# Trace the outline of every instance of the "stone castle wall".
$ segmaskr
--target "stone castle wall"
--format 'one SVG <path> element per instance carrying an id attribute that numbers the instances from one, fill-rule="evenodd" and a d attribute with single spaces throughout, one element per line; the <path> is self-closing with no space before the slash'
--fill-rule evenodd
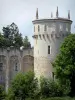
<path id="1" fill-rule="evenodd" d="M 33 52 L 33 48 L 20 50 L 13 48 L 9 48 L 5 49 L 1 48 L 0 51 L 0 84 L 2 84 L 6 87 L 6 91 L 7 90 L 11 82 L 11 81 L 15 75 L 19 72 L 26 72 L 34 69 L 34 61 Z"/>

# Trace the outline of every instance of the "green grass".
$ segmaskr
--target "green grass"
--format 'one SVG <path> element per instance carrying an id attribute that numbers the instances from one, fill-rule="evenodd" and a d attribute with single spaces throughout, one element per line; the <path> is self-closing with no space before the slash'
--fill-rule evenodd
<path id="1" fill-rule="evenodd" d="M 52 98 L 48 98 L 36 99 L 25 99 L 28 100 L 75 100 L 75 98 L 67 97 L 50 97 Z"/>

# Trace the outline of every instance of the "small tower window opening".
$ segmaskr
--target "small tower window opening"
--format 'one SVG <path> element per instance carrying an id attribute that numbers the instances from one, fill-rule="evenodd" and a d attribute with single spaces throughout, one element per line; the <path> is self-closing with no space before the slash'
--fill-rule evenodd
<path id="1" fill-rule="evenodd" d="M 35 31 L 35 25 L 34 27 L 34 33 Z"/>
<path id="2" fill-rule="evenodd" d="M 68 33 L 68 28 L 66 26 L 66 30 Z"/>
<path id="3" fill-rule="evenodd" d="M 45 24 L 44 28 L 44 31 L 47 31 L 47 26 Z"/>
<path id="4" fill-rule="evenodd" d="M 15 67 L 15 71 L 18 71 L 18 67 L 16 62 Z"/>
<path id="5" fill-rule="evenodd" d="M 68 26 L 70 25 L 66 24 L 66 31 L 68 32 L 69 27 Z"/>
<path id="6" fill-rule="evenodd" d="M 63 26 L 61 24 L 60 26 L 60 31 L 64 30 L 63 29 Z"/>
<path id="7" fill-rule="evenodd" d="M 50 49 L 50 44 L 48 47 L 48 54 L 52 53 L 51 52 Z"/>
<path id="8" fill-rule="evenodd" d="M 38 33 L 40 30 L 40 26 L 38 24 Z"/>
<path id="9" fill-rule="evenodd" d="M 0 71 L 4 70 L 3 69 L 3 63 L 0 63 Z"/>

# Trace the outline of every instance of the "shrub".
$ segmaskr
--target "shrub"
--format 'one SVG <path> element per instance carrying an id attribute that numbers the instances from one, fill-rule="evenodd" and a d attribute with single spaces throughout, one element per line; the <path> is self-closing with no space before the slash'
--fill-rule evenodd
<path id="1" fill-rule="evenodd" d="M 59 88 L 60 90 L 61 88 L 63 92 L 63 96 L 68 96 L 71 90 L 70 83 L 69 79 L 68 81 L 67 79 L 64 85 L 59 81 L 58 80 Z"/>
<path id="2" fill-rule="evenodd" d="M 75 98 L 67 97 L 52 97 L 50 98 L 46 98 L 38 99 L 41 100 L 75 100 Z M 27 98 L 29 99 L 25 99 L 28 100 L 38 100 L 37 97 L 36 99 Z"/>
<path id="3" fill-rule="evenodd" d="M 50 79 L 47 79 L 43 77 L 41 77 L 40 82 L 40 88 L 41 96 L 44 97 L 54 97 L 63 96 L 64 95 L 63 91 L 64 93 L 63 89 L 64 90 L 58 83 Z"/>
<path id="4" fill-rule="evenodd" d="M 1 84 L 0 86 L 0 100 L 4 100 L 6 96 L 4 88 Z"/>
<path id="5" fill-rule="evenodd" d="M 16 98 L 18 100 L 25 100 L 25 98 L 31 97 L 29 98 L 34 98 L 37 93 L 36 92 L 37 86 L 38 88 L 37 84 L 37 80 L 38 79 L 34 78 L 34 73 L 32 72 L 26 72 L 28 73 L 23 74 L 25 73 L 20 73 L 16 75 L 16 76 L 12 81 L 11 86 L 8 93 L 8 100 L 14 100 Z"/>

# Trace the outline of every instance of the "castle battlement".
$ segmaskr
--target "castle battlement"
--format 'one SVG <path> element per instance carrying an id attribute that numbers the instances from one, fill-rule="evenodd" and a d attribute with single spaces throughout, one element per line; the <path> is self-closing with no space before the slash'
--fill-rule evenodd
<path id="1" fill-rule="evenodd" d="M 24 48 L 22 49 L 18 48 L 20 49 L 13 47 L 10 47 L 6 48 L 0 48 L 0 55 L 5 55 L 6 57 L 9 53 L 9 56 L 17 55 L 18 56 L 22 56 L 29 55 L 33 56 L 33 48 Z"/>

